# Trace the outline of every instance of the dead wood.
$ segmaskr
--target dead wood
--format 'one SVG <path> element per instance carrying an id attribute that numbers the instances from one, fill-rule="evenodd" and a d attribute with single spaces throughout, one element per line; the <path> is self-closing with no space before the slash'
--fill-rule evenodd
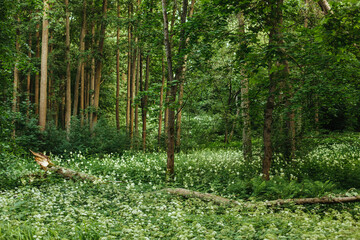
<path id="1" fill-rule="evenodd" d="M 76 180 L 77 179 L 86 180 L 94 182 L 95 181 L 99 179 L 97 177 L 84 173 L 75 171 L 71 169 L 65 168 L 60 166 L 56 166 L 55 164 L 51 162 L 49 157 L 41 153 L 36 153 L 30 150 L 33 155 L 34 155 L 35 159 L 35 160 L 40 166 L 42 170 L 54 172 L 64 177 L 64 178 Z"/>
<path id="2" fill-rule="evenodd" d="M 240 203 L 234 200 L 229 199 L 219 196 L 207 193 L 203 193 L 190 190 L 181 188 L 167 188 L 162 190 L 170 194 L 175 195 L 182 196 L 188 198 L 199 198 L 203 200 L 210 201 L 211 201 L 217 204 L 232 205 L 240 205 Z"/>
<path id="3" fill-rule="evenodd" d="M 272 201 L 267 201 L 263 203 L 267 206 L 272 206 L 290 204 L 302 205 L 309 204 L 330 204 L 339 203 L 356 202 L 360 201 L 360 196 L 353 196 L 349 197 L 332 197 L 310 198 L 288 199 L 280 199 Z M 207 193 L 203 193 L 181 188 L 167 188 L 162 190 L 170 194 L 175 195 L 182 196 L 188 198 L 198 198 L 207 201 L 211 201 L 217 204 L 224 205 L 238 206 L 242 204 L 237 201 L 215 195 Z M 252 205 L 251 203 L 246 203 L 247 206 Z"/>

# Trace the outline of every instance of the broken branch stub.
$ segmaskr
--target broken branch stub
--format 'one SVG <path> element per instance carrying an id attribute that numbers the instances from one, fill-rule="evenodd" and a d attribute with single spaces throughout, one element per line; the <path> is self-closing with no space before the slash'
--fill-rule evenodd
<path id="1" fill-rule="evenodd" d="M 73 180 L 77 178 L 83 180 L 95 181 L 99 179 L 97 177 L 84 173 L 75 171 L 71 169 L 66 168 L 59 166 L 57 166 L 53 163 L 51 161 L 49 157 L 41 153 L 37 153 L 30 150 L 30 151 L 34 156 L 35 160 L 40 166 L 42 170 L 54 172 L 64 177 L 69 179 L 73 179 Z"/>

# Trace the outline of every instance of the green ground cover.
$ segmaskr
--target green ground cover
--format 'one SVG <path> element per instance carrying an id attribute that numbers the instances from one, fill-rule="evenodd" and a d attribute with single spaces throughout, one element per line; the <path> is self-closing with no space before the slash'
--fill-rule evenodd
<path id="1" fill-rule="evenodd" d="M 166 184 L 164 174 L 166 158 L 166 153 L 134 153 L 128 152 L 121 156 L 113 155 L 94 156 L 78 153 L 68 153 L 63 156 L 52 156 L 53 163 L 98 176 L 105 183 L 66 180 L 53 174 L 40 178 L 41 171 L 31 157 L 5 155 L 0 172 L 0 239 L 337 239 L 360 239 L 360 204 L 356 203 L 325 205 L 297 206 L 293 205 L 266 207 L 262 201 L 281 198 L 331 196 L 352 196 L 358 194 L 360 166 L 360 150 L 352 145 L 346 144 L 334 144 L 330 146 L 322 145 L 301 158 L 291 163 L 282 161 L 280 155 L 275 159 L 272 180 L 264 182 L 259 175 L 261 165 L 260 154 L 250 163 L 245 163 L 242 159 L 242 152 L 235 150 L 203 150 L 178 154 L 176 161 L 176 178 L 174 183 Z M 196 199 L 186 199 L 166 194 L 158 190 L 169 187 L 181 187 L 215 194 L 238 200 L 244 204 L 236 207 L 222 206 Z"/>

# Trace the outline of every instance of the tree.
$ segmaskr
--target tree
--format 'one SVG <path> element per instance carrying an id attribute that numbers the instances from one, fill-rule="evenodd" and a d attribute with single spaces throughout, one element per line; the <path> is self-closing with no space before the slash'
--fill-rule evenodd
<path id="1" fill-rule="evenodd" d="M 47 76 L 48 46 L 48 37 L 49 33 L 48 26 L 48 14 L 49 7 L 48 0 L 44 0 L 43 20 L 42 37 L 42 41 L 41 62 L 41 75 L 40 92 L 39 121 L 39 125 L 41 130 L 44 131 L 46 126 L 47 102 Z"/>
<path id="2" fill-rule="evenodd" d="M 66 16 L 66 66 L 66 105 L 65 120 L 65 124 L 66 130 L 69 135 L 70 131 L 71 111 L 71 70 L 70 61 L 71 63 L 70 54 L 70 27 L 69 12 L 68 7 L 69 1 L 65 0 Z"/>

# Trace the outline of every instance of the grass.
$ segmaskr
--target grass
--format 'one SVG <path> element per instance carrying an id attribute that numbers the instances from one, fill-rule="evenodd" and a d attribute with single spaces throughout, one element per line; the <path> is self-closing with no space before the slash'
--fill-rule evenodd
<path id="1" fill-rule="evenodd" d="M 265 207 L 261 201 L 280 198 L 346 195 L 357 195 L 360 182 L 356 180 L 360 174 L 360 150 L 354 146 L 340 143 L 325 147 L 321 146 L 314 149 L 305 156 L 291 163 L 282 160 L 281 156 L 276 156 L 272 170 L 272 181 L 264 182 L 259 175 L 261 165 L 260 154 L 255 155 L 252 163 L 243 162 L 241 150 L 204 150 L 178 154 L 176 160 L 176 180 L 169 187 L 182 187 L 232 198 L 244 203 L 240 206 L 231 208 L 195 199 L 186 199 L 169 195 L 157 190 L 169 186 L 165 181 L 164 175 L 166 162 L 166 153 L 134 153 L 128 152 L 121 156 L 111 154 L 100 156 L 87 156 L 81 153 L 67 153 L 67 156 L 52 156 L 52 161 L 59 165 L 98 176 L 103 180 L 105 184 L 80 181 L 76 182 L 63 179 L 55 174 L 51 174 L 46 177 L 40 177 L 42 173 L 31 158 L 7 155 L 1 163 L 3 167 L 0 171 L 0 239 L 201 239 L 360 239 L 360 204 L 356 203 L 332 205 Z M 249 201 L 254 202 L 251 206 L 245 203 Z"/>

